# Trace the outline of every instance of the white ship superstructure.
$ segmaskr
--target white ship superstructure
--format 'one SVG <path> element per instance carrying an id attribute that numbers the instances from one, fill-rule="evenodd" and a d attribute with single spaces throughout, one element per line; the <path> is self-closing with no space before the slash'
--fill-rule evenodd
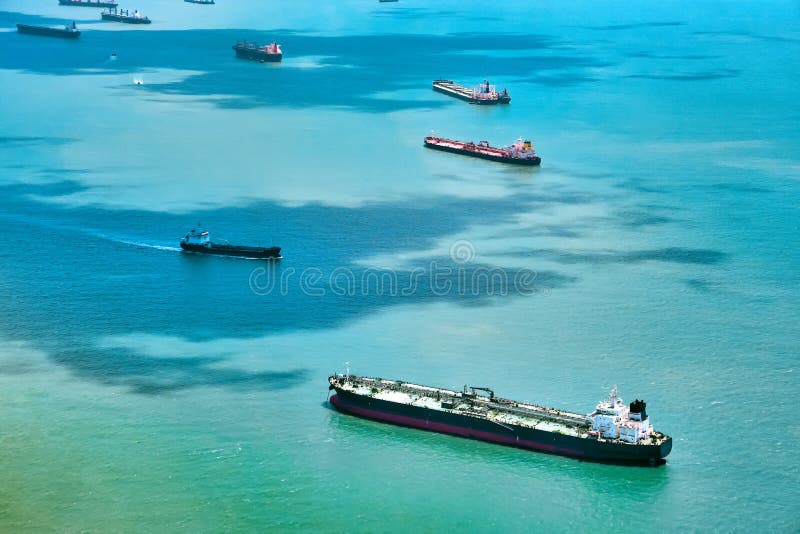
<path id="1" fill-rule="evenodd" d="M 654 431 L 646 412 L 646 403 L 637 399 L 628 408 L 618 395 L 617 387 L 613 387 L 608 400 L 598 403 L 594 412 L 587 416 L 587 421 L 591 425 L 592 431 L 598 433 L 604 439 L 617 439 L 629 443 L 634 443 L 650 438 Z"/>

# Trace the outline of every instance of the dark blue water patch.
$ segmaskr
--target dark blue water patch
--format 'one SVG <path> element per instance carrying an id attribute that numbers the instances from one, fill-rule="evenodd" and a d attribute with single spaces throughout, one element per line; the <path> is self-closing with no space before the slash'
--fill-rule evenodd
<path id="1" fill-rule="evenodd" d="M 650 185 L 650 183 L 645 183 L 639 180 L 626 180 L 620 184 L 620 187 L 626 189 L 647 194 L 667 194 L 670 190 L 674 190 L 676 186 L 669 186 L 661 184 L 657 185 Z"/>
<path id="2" fill-rule="evenodd" d="M 675 27 L 685 25 L 685 22 L 677 21 L 665 21 L 661 22 L 647 22 L 609 25 L 593 26 L 583 26 L 584 29 L 604 31 L 611 31 L 630 30 L 652 28 Z"/>
<path id="3" fill-rule="evenodd" d="M 477 72 L 490 76 L 508 76 L 567 68 L 580 69 L 609 64 L 584 53 L 569 55 L 553 48 L 554 40 L 542 35 L 485 35 L 467 34 L 455 36 L 413 35 L 348 36 L 333 37 L 276 31 L 231 30 L 149 31 L 87 31 L 78 43 L 41 39 L 34 44 L 15 34 L 0 34 L 0 67 L 48 74 L 89 75 L 96 73 L 139 73 L 144 70 L 159 68 L 186 70 L 202 73 L 174 83 L 143 85 L 141 90 L 153 93 L 179 94 L 213 98 L 213 105 L 241 108 L 260 106 L 304 107 L 315 106 L 342 106 L 375 112 L 447 106 L 447 99 L 400 100 L 378 99 L 373 95 L 411 87 L 429 86 L 431 80 L 445 76 L 469 84 Z M 284 63 L 268 65 L 236 58 L 231 46 L 241 39 L 262 42 L 280 41 L 284 51 Z M 306 56 L 322 57 L 319 68 L 297 68 L 291 66 L 292 60 Z M 539 54 L 511 58 L 495 52 L 509 50 L 542 50 Z M 116 61 L 108 61 L 112 52 L 117 54 Z M 218 99 L 219 94 L 232 95 L 227 99 Z"/>
<path id="4" fill-rule="evenodd" d="M 622 226 L 633 228 L 639 228 L 660 225 L 675 222 L 674 218 L 653 213 L 650 211 L 623 210 L 617 213 L 616 215 Z"/>
<path id="5" fill-rule="evenodd" d="M 800 38 L 776 35 L 752 35 L 753 38 L 765 41 L 772 41 L 781 43 L 800 44 Z"/>
<path id="6" fill-rule="evenodd" d="M 769 35 L 757 34 L 747 31 L 699 31 L 697 32 L 693 32 L 692 35 L 702 37 L 706 36 L 717 37 L 731 37 L 735 39 L 740 39 L 742 36 L 756 40 L 795 44 L 800 44 L 800 38 L 782 35 Z"/>
<path id="7" fill-rule="evenodd" d="M 713 289 L 713 285 L 709 281 L 701 279 L 693 278 L 695 279 L 687 279 L 683 282 L 690 288 L 702 292 L 708 292 Z"/>
<path id="8" fill-rule="evenodd" d="M 626 54 L 628 57 L 635 58 L 653 59 L 674 60 L 700 60 L 717 59 L 721 56 L 698 54 L 657 54 L 645 51 L 637 51 L 635 52 L 630 52 Z"/>
<path id="9" fill-rule="evenodd" d="M 308 381 L 311 374 L 308 369 L 296 369 L 288 371 L 272 371 L 252 372 L 228 368 L 215 368 L 214 365 L 224 361 L 225 357 L 183 357 L 179 354 L 172 358 L 152 357 L 125 349 L 97 349 L 88 348 L 80 350 L 56 351 L 49 355 L 51 360 L 65 367 L 78 378 L 90 380 L 104 385 L 128 387 L 132 393 L 151 395 L 165 394 L 196 387 L 222 387 L 239 391 L 268 390 L 278 391 L 292 388 Z"/>
<path id="10" fill-rule="evenodd" d="M 627 78 L 654 80 L 677 81 L 704 81 L 738 77 L 742 72 L 737 69 L 722 69 L 720 70 L 692 73 L 683 73 L 643 74 L 633 74 L 625 76 Z"/>
<path id="11" fill-rule="evenodd" d="M 50 145 L 62 145 L 76 141 L 72 138 L 47 136 L 0 136 L 0 148 L 7 147 L 15 148 L 21 145 L 39 145 L 43 144 Z"/>
<path id="12" fill-rule="evenodd" d="M 36 195 L 46 197 L 55 197 L 72 194 L 86 190 L 86 187 L 74 180 L 66 180 L 62 179 L 57 181 L 38 184 L 32 184 L 16 183 L 0 186 L 0 190 L 5 198 L 6 202 L 0 202 L 0 209 L 9 209 L 10 212 L 16 214 L 25 214 L 42 213 L 43 206 L 31 212 L 27 207 L 33 207 L 26 202 L 20 202 L 21 198 L 27 195 Z M 12 201 L 15 197 L 17 201 Z"/>
<path id="13" fill-rule="evenodd" d="M 347 208 L 312 205 L 291 208 L 263 201 L 247 206 L 195 212 L 184 215 L 92 208 L 60 208 L 28 200 L 27 195 L 79 190 L 80 186 L 69 181 L 58 184 L 5 186 L 0 195 L 0 217 L 4 230 L 0 236 L 0 305 L 0 325 L 11 338 L 69 348 L 55 359 L 81 376 L 111 384 L 126 384 L 143 394 L 213 383 L 241 387 L 267 387 L 270 376 L 223 375 L 210 371 L 211 361 L 169 362 L 164 375 L 149 376 L 163 363 L 123 354 L 116 364 L 117 353 L 83 349 L 99 337 L 140 332 L 197 340 L 270 336 L 282 332 L 335 328 L 394 306 L 449 302 L 465 306 L 495 305 L 509 298 L 546 299 L 541 293 L 576 282 L 575 278 L 555 271 L 508 268 L 473 260 L 461 264 L 448 256 L 420 258 L 401 268 L 388 270 L 368 267 L 357 261 L 376 255 L 419 251 L 435 245 L 441 238 L 475 225 L 507 222 L 537 199 L 521 193 L 509 199 L 469 200 L 448 197 Z M 236 243 L 283 246 L 284 259 L 276 263 L 186 254 L 176 248 L 180 237 L 200 219 L 216 238 Z"/>
<path id="14" fill-rule="evenodd" d="M 660 262 L 682 264 L 711 265 L 719 264 L 728 258 L 728 254 L 723 252 L 710 249 L 677 247 L 668 247 L 659 249 L 624 251 L 582 252 L 556 249 L 534 249 L 508 252 L 504 255 L 521 258 L 542 258 L 564 264 L 635 264 L 654 261 Z"/>
<path id="15" fill-rule="evenodd" d="M 706 186 L 706 188 L 711 190 L 729 192 L 734 194 L 739 193 L 774 193 L 776 190 L 766 187 L 747 183 L 743 184 L 735 183 L 717 183 Z"/>

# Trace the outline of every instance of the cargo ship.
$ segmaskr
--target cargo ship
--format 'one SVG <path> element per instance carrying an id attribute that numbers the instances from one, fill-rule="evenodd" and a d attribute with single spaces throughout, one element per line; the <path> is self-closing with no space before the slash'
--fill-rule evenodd
<path id="1" fill-rule="evenodd" d="M 142 16 L 137 10 L 134 10 L 133 14 L 130 14 L 128 10 L 119 10 L 115 7 L 101 13 L 101 20 L 120 22 L 130 24 L 150 24 L 151 20 L 147 17 Z"/>
<path id="2" fill-rule="evenodd" d="M 118 5 L 116 1 L 110 0 L 59 0 L 59 4 L 63 6 L 91 7 L 110 8 L 116 7 Z"/>
<path id="3" fill-rule="evenodd" d="M 203 4 L 208 5 L 215 4 L 215 0 L 184 0 L 185 2 L 199 4 Z"/>
<path id="4" fill-rule="evenodd" d="M 260 46 L 255 43 L 249 43 L 243 40 L 232 47 L 235 51 L 238 58 L 254 60 L 261 62 L 278 62 L 282 61 L 282 51 L 280 46 L 276 43 Z"/>
<path id="5" fill-rule="evenodd" d="M 37 26 L 22 24 L 17 24 L 17 29 L 18 33 L 25 34 L 53 37 L 72 39 L 79 39 L 81 32 L 76 27 L 74 22 L 70 25 L 66 25 L 62 28 L 56 28 L 41 26 Z"/>
<path id="6" fill-rule="evenodd" d="M 649 419 L 644 401 L 636 400 L 627 407 L 614 387 L 607 400 L 599 402 L 590 414 L 586 415 L 495 397 L 493 390 L 485 387 L 464 387 L 462 391 L 457 391 L 419 385 L 397 380 L 352 376 L 348 373 L 329 376 L 329 390 L 335 391 L 328 401 L 339 411 L 368 419 L 531 450 L 561 455 L 590 461 L 653 466 L 663 464 L 672 447 L 672 438 L 654 430 Z"/>
<path id="7" fill-rule="evenodd" d="M 251 259 L 281 259 L 281 247 L 257 247 L 234 245 L 226 243 L 211 243 L 209 232 L 195 229 L 190 229 L 192 230 L 181 239 L 180 244 L 181 249 L 187 252 L 240 257 Z"/>
<path id="8" fill-rule="evenodd" d="M 470 142 L 464 142 L 431 136 L 424 138 L 424 146 L 428 148 L 500 162 L 520 165 L 533 166 L 540 165 L 541 161 L 530 141 L 519 138 L 517 142 L 511 146 L 500 148 L 490 146 L 487 141 L 481 141 L 477 144 Z"/>
<path id="9" fill-rule="evenodd" d="M 495 86 L 489 84 L 488 80 L 484 80 L 482 84 L 473 88 L 469 88 L 455 83 L 451 80 L 433 80 L 433 90 L 468 102 L 472 104 L 484 105 L 509 104 L 511 99 L 507 89 L 498 92 Z"/>

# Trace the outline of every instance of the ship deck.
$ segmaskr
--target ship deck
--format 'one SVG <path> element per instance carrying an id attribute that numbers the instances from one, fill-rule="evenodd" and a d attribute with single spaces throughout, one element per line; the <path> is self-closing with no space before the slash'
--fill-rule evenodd
<path id="1" fill-rule="evenodd" d="M 586 438 L 590 429 L 583 415 L 530 404 L 522 403 L 506 399 L 467 395 L 462 392 L 383 379 L 351 376 L 348 380 L 341 380 L 336 386 L 358 395 L 367 396 L 386 401 L 434 410 L 444 411 L 486 419 L 502 425 L 515 425 L 550 432 L 558 432 L 569 435 Z M 451 404 L 452 408 L 444 408 L 442 402 Z"/>
<path id="2" fill-rule="evenodd" d="M 425 141 L 432 145 L 440 146 L 482 154 L 489 156 L 512 159 L 508 152 L 500 148 L 456 141 L 439 138 L 427 138 Z"/>
<path id="3" fill-rule="evenodd" d="M 495 103 L 499 100 L 497 96 L 493 97 L 475 90 L 455 83 L 449 80 L 437 80 L 433 82 L 433 88 L 438 91 L 472 101 L 481 101 Z"/>

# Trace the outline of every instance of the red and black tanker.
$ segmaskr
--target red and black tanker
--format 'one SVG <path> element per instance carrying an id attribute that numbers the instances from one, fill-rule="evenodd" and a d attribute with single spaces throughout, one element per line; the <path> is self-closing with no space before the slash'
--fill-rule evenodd
<path id="1" fill-rule="evenodd" d="M 537 166 L 541 164 L 541 159 L 536 152 L 530 141 L 520 139 L 512 145 L 500 148 L 491 146 L 487 141 L 481 141 L 477 144 L 473 142 L 465 142 L 432 136 L 424 138 L 424 146 L 431 149 L 454 153 L 504 163 L 529 166 Z"/>
<path id="2" fill-rule="evenodd" d="M 627 407 L 613 390 L 608 400 L 598 403 L 594 412 L 584 415 L 496 397 L 491 389 L 465 386 L 461 392 L 407 383 L 402 381 L 353 376 L 348 374 L 329 376 L 330 389 L 336 391 L 329 401 L 340 411 L 368 419 L 532 450 L 562 455 L 591 461 L 652 466 L 663 464 L 672 447 L 672 438 L 654 430 L 649 422 L 644 401 L 637 400 Z"/>

